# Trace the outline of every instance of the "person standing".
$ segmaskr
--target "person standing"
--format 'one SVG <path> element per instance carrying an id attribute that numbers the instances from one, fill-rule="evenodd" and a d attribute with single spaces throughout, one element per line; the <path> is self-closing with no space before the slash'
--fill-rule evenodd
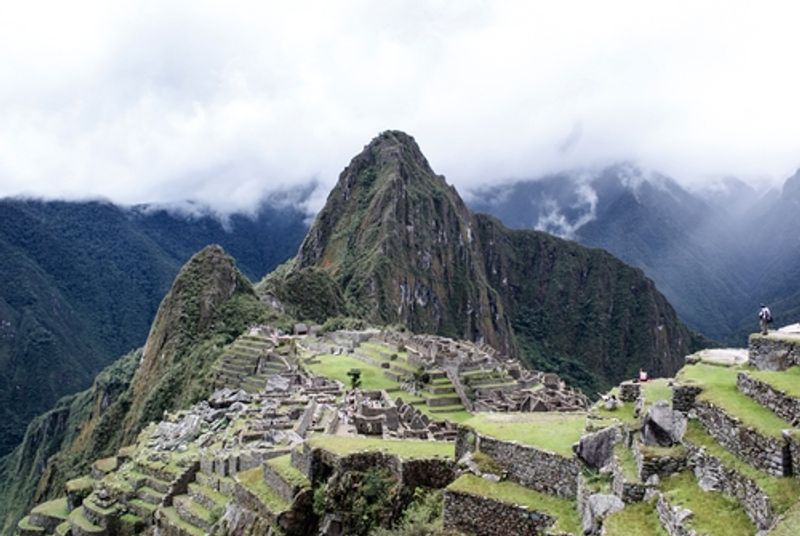
<path id="1" fill-rule="evenodd" d="M 770 309 L 766 305 L 762 303 L 759 313 L 759 321 L 762 335 L 768 335 L 768 324 L 772 322 L 772 317 Z"/>

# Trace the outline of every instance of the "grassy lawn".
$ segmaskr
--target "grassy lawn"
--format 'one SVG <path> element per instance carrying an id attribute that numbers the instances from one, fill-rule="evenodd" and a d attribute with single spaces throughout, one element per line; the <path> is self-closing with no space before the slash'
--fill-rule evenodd
<path id="1" fill-rule="evenodd" d="M 66 497 L 61 498 L 43 503 L 35 507 L 32 511 L 32 513 L 42 514 L 51 517 L 66 520 L 69 514 L 67 507 L 67 501 Z"/>
<path id="2" fill-rule="evenodd" d="M 346 373 L 350 370 L 356 368 L 361 370 L 361 389 L 399 389 L 400 385 L 383 374 L 384 369 L 371 365 L 352 357 L 345 355 L 322 354 L 314 358 L 320 362 L 316 364 L 304 364 L 304 367 L 313 373 L 327 378 L 341 381 L 346 388 L 350 387 L 351 379 Z"/>
<path id="3" fill-rule="evenodd" d="M 608 516 L 603 523 L 603 528 L 605 536 L 668 536 L 660 522 L 653 502 L 647 502 L 643 501 L 631 505 L 627 505 L 624 509 Z"/>
<path id="4" fill-rule="evenodd" d="M 615 410 L 606 410 L 601 399 L 592 407 L 592 412 L 601 417 L 608 419 L 616 419 L 625 424 L 634 425 L 638 423 L 638 419 L 634 415 L 634 411 L 635 403 L 631 402 L 620 402 L 621 405 Z M 608 392 L 609 396 L 613 395 L 619 398 L 619 387 L 615 387 Z"/>
<path id="5" fill-rule="evenodd" d="M 707 433 L 697 421 L 692 420 L 688 424 L 684 440 L 694 445 L 705 447 L 709 454 L 719 459 L 725 466 L 735 470 L 740 474 L 754 481 L 768 496 L 776 513 L 780 514 L 788 510 L 800 497 L 800 481 L 792 477 L 775 477 L 757 469 L 732 454 L 717 443 L 715 439 Z"/>
<path id="6" fill-rule="evenodd" d="M 698 400 L 705 400 L 721 408 L 730 414 L 739 418 L 746 426 L 751 427 L 765 435 L 780 438 L 782 430 L 792 428 L 791 424 L 778 417 L 773 413 L 737 390 L 736 385 L 736 376 L 740 368 L 710 365 L 702 363 L 683 367 L 676 377 L 681 381 L 687 381 L 702 386 L 703 390 L 698 396 Z"/>
<path id="7" fill-rule="evenodd" d="M 302 487 L 309 487 L 310 484 L 306 476 L 291 464 L 291 454 L 287 454 L 268 460 L 266 463 L 287 482 L 293 486 Z"/>
<path id="8" fill-rule="evenodd" d="M 701 534 L 733 536 L 751 536 L 756 533 L 756 529 L 740 505 L 734 500 L 719 492 L 703 492 L 697 484 L 693 475 L 689 470 L 669 476 L 662 481 L 662 488 L 672 506 L 679 506 L 687 508 L 695 513 L 690 522 L 691 527 Z"/>
<path id="9" fill-rule="evenodd" d="M 465 474 L 448 486 L 447 490 L 483 497 L 509 504 L 524 506 L 532 510 L 555 517 L 557 521 L 553 528 L 554 531 L 562 531 L 577 534 L 581 533 L 581 526 L 578 516 L 575 502 L 555 496 L 542 493 L 521 486 L 509 481 L 495 483 L 470 474 Z"/>
<path id="10" fill-rule="evenodd" d="M 560 413 L 556 412 L 545 412 L 541 413 L 480 413 L 463 423 L 482 434 L 502 440 L 514 441 L 569 457 L 573 456 L 572 445 L 578 441 L 583 433 L 586 422 L 586 414 L 579 412 Z"/>
<path id="11" fill-rule="evenodd" d="M 765 371 L 754 369 L 748 369 L 747 373 L 752 377 L 770 385 L 776 389 L 784 392 L 788 395 L 793 397 L 800 398 L 800 367 L 795 366 L 783 371 Z"/>
<path id="12" fill-rule="evenodd" d="M 320 434 L 314 434 L 308 439 L 308 443 L 311 447 L 323 449 L 342 456 L 365 451 L 378 451 L 396 455 L 401 458 L 412 459 L 444 458 L 451 459 L 455 457 L 455 445 L 451 442 L 416 440 L 386 440 L 378 438 L 368 437 L 339 436 Z"/>

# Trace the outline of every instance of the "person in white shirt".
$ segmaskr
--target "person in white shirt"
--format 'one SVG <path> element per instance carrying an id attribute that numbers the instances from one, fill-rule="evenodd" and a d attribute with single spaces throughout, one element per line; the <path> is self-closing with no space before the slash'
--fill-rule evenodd
<path id="1" fill-rule="evenodd" d="M 759 313 L 759 321 L 762 335 L 768 335 L 768 324 L 772 322 L 772 317 L 770 309 L 764 304 L 762 304 Z"/>

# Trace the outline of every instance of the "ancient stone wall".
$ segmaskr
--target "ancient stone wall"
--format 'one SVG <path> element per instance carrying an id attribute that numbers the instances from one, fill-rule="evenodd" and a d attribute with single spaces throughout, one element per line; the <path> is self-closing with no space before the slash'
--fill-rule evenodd
<path id="1" fill-rule="evenodd" d="M 749 342 L 749 360 L 750 364 L 761 370 L 784 370 L 792 366 L 800 364 L 800 340 L 773 338 L 768 338 L 757 334 L 751 336 Z"/>
<path id="2" fill-rule="evenodd" d="M 769 409 L 780 417 L 792 423 L 800 421 L 800 399 L 789 396 L 785 393 L 774 388 L 768 384 L 750 376 L 747 373 L 741 372 L 737 376 L 737 386 L 738 390 L 756 401 L 761 405 Z"/>
<path id="3" fill-rule="evenodd" d="M 788 476 L 791 472 L 791 460 L 788 441 L 783 437 L 778 438 L 765 436 L 754 430 L 743 425 L 738 419 L 727 414 L 707 401 L 699 401 L 694 405 L 697 417 L 707 431 L 724 447 L 756 467 L 776 476 Z"/>
<path id="4" fill-rule="evenodd" d="M 682 447 L 678 446 L 671 450 L 675 453 L 664 455 L 655 455 L 647 453 L 647 447 L 642 447 L 638 441 L 634 441 L 632 445 L 633 454 L 637 464 L 639 478 L 641 482 L 646 482 L 652 475 L 658 475 L 660 479 L 671 474 L 679 472 L 686 468 L 687 464 L 687 457 L 686 452 Z"/>
<path id="5" fill-rule="evenodd" d="M 674 410 L 686 413 L 694 408 L 696 397 L 703 390 L 699 387 L 694 385 L 681 385 L 675 384 L 673 387 L 673 391 L 672 406 Z"/>
<path id="6" fill-rule="evenodd" d="M 438 489 L 444 488 L 452 482 L 456 476 L 455 462 L 453 460 L 437 459 L 432 459 L 428 460 L 404 460 L 401 465 L 402 482 L 406 486 L 411 489 L 419 487 Z"/>
<path id="7" fill-rule="evenodd" d="M 476 536 L 497 536 L 542 534 L 555 523 L 555 519 L 543 513 L 532 511 L 524 507 L 507 504 L 483 497 L 449 491 L 445 491 L 444 498 L 444 528 L 461 531 Z"/>
<path id="8" fill-rule="evenodd" d="M 619 463 L 614 462 L 612 465 L 612 490 L 615 495 L 621 499 L 624 503 L 628 504 L 643 501 L 648 486 L 639 482 L 631 482 L 626 480 Z"/>
<path id="9" fill-rule="evenodd" d="M 574 498 L 577 490 L 577 480 L 582 466 L 581 462 L 574 458 L 568 458 L 531 447 L 483 436 L 477 434 L 477 450 L 489 456 L 508 473 L 508 478 L 522 485 L 536 490 L 569 498 Z"/>
<path id="10" fill-rule="evenodd" d="M 635 402 L 640 396 L 640 391 L 641 387 L 639 383 L 627 381 L 620 384 L 620 388 L 619 395 L 620 400 L 624 402 Z"/>
<path id="11" fill-rule="evenodd" d="M 705 489 L 711 489 L 722 492 L 738 501 L 742 506 L 747 514 L 759 529 L 768 529 L 776 519 L 768 497 L 762 489 L 752 480 L 735 471 L 724 466 L 719 459 L 711 455 L 704 449 L 687 443 L 690 454 L 689 461 L 700 484 Z"/>

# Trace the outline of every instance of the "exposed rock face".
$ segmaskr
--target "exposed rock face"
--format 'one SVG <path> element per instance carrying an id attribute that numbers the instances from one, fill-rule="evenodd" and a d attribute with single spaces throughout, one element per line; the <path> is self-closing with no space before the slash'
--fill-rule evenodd
<path id="1" fill-rule="evenodd" d="M 577 446 L 576 454 L 590 467 L 595 469 L 599 469 L 607 465 L 613 454 L 614 445 L 621 440 L 622 434 L 619 428 L 615 427 L 610 427 L 595 433 L 583 436 Z"/>
<path id="2" fill-rule="evenodd" d="M 679 443 L 686 430 L 687 420 L 685 416 L 679 411 L 673 411 L 669 404 L 665 401 L 658 401 L 649 408 L 643 422 L 642 437 L 645 445 L 663 446 L 666 447 Z"/>
<path id="3" fill-rule="evenodd" d="M 524 358 L 535 367 L 557 370 L 560 376 L 592 393 L 623 380 L 642 366 L 655 375 L 669 375 L 678 370 L 693 344 L 693 336 L 677 318 L 673 309 L 640 270 L 631 268 L 603 251 L 591 250 L 537 231 L 511 231 L 491 217 L 471 214 L 453 187 L 433 172 L 413 138 L 401 132 L 388 131 L 375 138 L 344 170 L 304 241 L 297 256 L 280 277 L 288 284 L 292 275 L 320 269 L 340 286 L 350 314 L 381 324 L 402 323 L 413 330 L 487 342 L 499 350 Z M 337 304 L 328 315 L 341 314 Z"/>

